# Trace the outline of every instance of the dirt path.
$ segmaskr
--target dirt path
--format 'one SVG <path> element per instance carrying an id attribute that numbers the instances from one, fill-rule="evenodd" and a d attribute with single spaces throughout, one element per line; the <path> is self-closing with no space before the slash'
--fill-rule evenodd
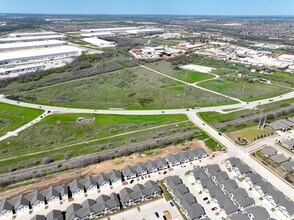
<path id="1" fill-rule="evenodd" d="M 42 178 L 32 180 L 31 183 L 27 184 L 28 182 L 21 183 L 14 188 L 0 193 L 0 200 L 6 198 L 11 198 L 21 194 L 33 191 L 39 189 L 45 189 L 51 186 L 55 185 L 59 185 L 69 183 L 76 178 L 83 177 L 87 175 L 95 175 L 104 172 L 106 173 L 114 169 L 120 170 L 127 165 L 134 165 L 139 162 L 144 162 L 150 159 L 151 160 L 155 159 L 159 157 L 166 157 L 172 153 L 177 153 L 187 149 L 187 148 L 192 149 L 196 147 L 201 147 L 205 149 L 209 153 L 211 152 L 205 145 L 203 141 L 192 141 L 184 145 L 171 146 L 161 149 L 156 149 L 148 151 L 144 154 L 145 153 L 135 153 L 129 156 L 125 157 L 120 157 L 112 160 L 106 161 L 96 164 L 90 165 L 84 168 L 71 170 L 55 174 Z"/>

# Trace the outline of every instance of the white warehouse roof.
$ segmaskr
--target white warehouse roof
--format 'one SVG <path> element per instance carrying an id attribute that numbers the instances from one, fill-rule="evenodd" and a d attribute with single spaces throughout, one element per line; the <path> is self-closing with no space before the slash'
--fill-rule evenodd
<path id="1" fill-rule="evenodd" d="M 100 47 L 112 47 L 116 46 L 116 43 L 114 42 L 104 40 L 94 37 L 92 38 L 84 38 L 83 40 L 89 43 L 96 45 Z"/>
<path id="2" fill-rule="evenodd" d="M 137 29 L 137 27 L 121 27 L 117 28 L 111 28 L 95 29 L 84 29 L 80 31 L 82 32 L 120 32 L 124 31 Z"/>
<path id="3" fill-rule="evenodd" d="M 36 41 L 41 40 L 58 39 L 64 39 L 67 37 L 63 35 L 51 35 L 49 36 L 38 36 L 24 37 L 8 38 L 0 38 L 0 43 L 8 43 L 19 42 L 23 42 Z"/>
<path id="4" fill-rule="evenodd" d="M 13 33 L 9 34 L 9 36 L 14 37 L 19 37 L 34 36 L 39 36 L 52 35 L 56 35 L 56 33 L 54 32 L 33 32 L 29 33 Z"/>
<path id="5" fill-rule="evenodd" d="M 152 29 L 141 29 L 133 30 L 129 30 L 126 32 L 132 34 L 136 34 L 151 33 L 163 33 L 164 31 L 164 29 L 150 28 Z"/>
<path id="6" fill-rule="evenodd" d="M 8 53 L 0 53 L 0 64 L 2 63 L 16 61 L 14 60 L 31 59 L 38 58 L 42 57 L 58 55 L 67 54 L 71 53 L 82 54 L 85 50 L 76 47 L 70 46 L 62 46 L 58 47 L 46 48 L 39 49 L 20 51 Z"/>
<path id="7" fill-rule="evenodd" d="M 51 46 L 66 45 L 67 43 L 68 42 L 57 40 L 49 40 L 47 41 L 40 41 L 22 42 L 10 43 L 0 44 L 0 51 L 9 50 L 9 49 L 14 50 L 26 48 L 43 47 L 47 46 Z"/>
<path id="8" fill-rule="evenodd" d="M 91 33 L 81 34 L 82 37 L 103 37 L 114 36 L 117 34 L 110 32 L 99 32 L 95 33 L 97 32 L 93 32 Z"/>

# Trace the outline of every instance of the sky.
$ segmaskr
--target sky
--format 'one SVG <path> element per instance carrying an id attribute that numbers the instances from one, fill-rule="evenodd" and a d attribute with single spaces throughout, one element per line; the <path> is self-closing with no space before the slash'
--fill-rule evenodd
<path id="1" fill-rule="evenodd" d="M 0 13 L 25 13 L 48 14 L 152 14 L 175 15 L 290 15 L 294 16 L 294 0 L 0 0 Z"/>

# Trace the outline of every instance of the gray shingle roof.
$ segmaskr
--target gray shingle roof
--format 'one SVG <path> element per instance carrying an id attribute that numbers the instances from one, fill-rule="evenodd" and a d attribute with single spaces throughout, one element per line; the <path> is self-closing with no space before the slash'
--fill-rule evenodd
<path id="1" fill-rule="evenodd" d="M 46 216 L 46 220 L 54 220 L 61 216 L 62 216 L 62 212 L 59 210 L 53 210 L 49 212 Z"/>
<path id="2" fill-rule="evenodd" d="M 255 220 L 264 220 L 269 218 L 270 216 L 266 209 L 262 207 L 258 206 L 254 207 L 252 207 L 247 209 L 246 211 L 247 213 L 251 213 L 254 217 Z"/>
<path id="3" fill-rule="evenodd" d="M 88 199 L 86 200 L 81 204 L 83 208 L 89 208 L 95 204 L 96 204 L 96 201 L 92 199 Z"/>
<path id="4" fill-rule="evenodd" d="M 192 219 L 198 219 L 202 216 L 205 215 L 205 212 L 202 206 L 198 203 L 193 203 L 190 207 L 190 209 L 188 209 L 188 214 L 191 220 Z"/>
<path id="5" fill-rule="evenodd" d="M 294 161 L 291 160 L 280 164 L 280 166 L 284 168 L 287 172 L 293 172 L 294 170 Z"/>
<path id="6" fill-rule="evenodd" d="M 87 189 L 92 186 L 97 186 L 97 182 L 95 178 L 91 176 L 87 176 L 87 177 L 81 180 L 80 183 L 83 184 L 86 189 Z"/>
<path id="7" fill-rule="evenodd" d="M 110 180 L 108 176 L 104 173 L 101 173 L 97 175 L 93 178 L 97 181 L 97 182 L 99 186 L 105 183 L 110 183 Z"/>
<path id="8" fill-rule="evenodd" d="M 239 212 L 240 213 L 235 214 L 230 217 L 231 220 L 250 220 L 250 218 L 246 215 Z"/>
<path id="9" fill-rule="evenodd" d="M 167 163 L 166 159 L 161 158 L 157 158 L 153 161 L 154 163 L 154 165 L 155 163 L 158 168 L 161 167 L 168 165 L 167 164 Z"/>
<path id="10" fill-rule="evenodd" d="M 291 159 L 289 157 L 288 159 L 285 155 L 281 154 L 277 154 L 270 157 L 270 159 L 276 163 L 279 164 L 280 164 L 289 160 Z"/>
<path id="11" fill-rule="evenodd" d="M 253 185 L 257 184 L 261 182 L 262 182 L 262 177 L 258 174 L 254 173 L 250 173 L 245 176 L 249 178 L 250 178 L 251 181 Z"/>
<path id="12" fill-rule="evenodd" d="M 270 146 L 266 146 L 268 147 L 264 147 L 260 152 L 265 155 L 269 157 L 270 156 L 275 155 L 277 152 L 278 151 L 274 148 Z"/>
<path id="13" fill-rule="evenodd" d="M 117 170 L 113 170 L 111 171 L 107 174 L 107 175 L 111 182 L 115 181 L 116 179 L 120 179 L 121 181 L 122 177 L 121 172 Z"/>
<path id="14" fill-rule="evenodd" d="M 43 215 L 36 215 L 32 218 L 30 219 L 32 220 L 46 220 L 46 217 Z"/>
<path id="15" fill-rule="evenodd" d="M 84 186 L 80 181 L 75 179 L 75 180 L 70 183 L 70 188 L 72 192 L 75 192 L 77 190 L 84 190 Z"/>
<path id="16" fill-rule="evenodd" d="M 12 210 L 13 209 L 13 205 L 7 200 L 9 199 L 4 199 L 4 200 L 0 202 L 0 213 L 5 210 Z"/>
<path id="17" fill-rule="evenodd" d="M 122 172 L 124 176 L 129 176 L 133 174 L 136 174 L 136 172 L 131 166 L 127 166 L 123 168 L 122 171 Z"/>

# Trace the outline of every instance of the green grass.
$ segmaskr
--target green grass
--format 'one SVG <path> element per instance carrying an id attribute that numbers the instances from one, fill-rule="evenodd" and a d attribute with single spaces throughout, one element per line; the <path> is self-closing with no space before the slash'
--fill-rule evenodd
<path id="1" fill-rule="evenodd" d="M 290 99 L 281 101 L 258 106 L 257 109 L 251 110 L 242 110 L 230 113 L 224 114 L 223 114 L 216 112 L 201 112 L 197 114 L 205 121 L 214 127 L 217 128 L 219 124 L 232 121 L 238 119 L 243 119 L 249 116 L 254 115 L 258 115 L 262 113 L 260 112 L 268 113 L 271 111 L 280 109 L 281 108 L 289 106 L 292 103 L 294 103 L 294 98 Z M 234 123 L 228 125 L 225 131 L 226 132 L 230 132 L 244 128 L 247 128 L 257 124 L 258 123 L 253 121 L 249 120 L 238 126 L 237 127 Z M 275 120 L 285 117 L 286 116 L 281 116 L 276 118 L 272 120 Z M 293 113 L 288 113 L 287 115 L 288 117 L 293 116 Z M 267 122 L 273 121 L 268 119 Z"/>
<path id="2" fill-rule="evenodd" d="M 0 103 L 0 136 L 6 133 L 6 132 L 14 130 L 19 127 L 31 121 L 41 115 L 43 111 L 42 110 L 26 108 L 2 103 Z"/>
<path id="3" fill-rule="evenodd" d="M 281 95 L 291 91 L 291 90 L 286 88 L 280 87 L 273 85 L 266 84 L 259 82 L 250 82 L 242 78 L 230 77 L 224 77 L 224 78 L 213 80 L 207 82 L 199 83 L 199 86 L 227 95 L 243 100 L 248 102 L 258 100 L 269 98 Z"/>
<path id="4" fill-rule="evenodd" d="M 31 91 L 20 94 L 20 100 L 51 105 L 85 108 L 93 108 L 106 109 L 113 108 L 136 109 L 159 109 L 182 108 L 200 106 L 208 106 L 224 104 L 231 104 L 236 102 L 231 100 L 184 84 L 157 74 L 141 67 L 137 67 L 131 69 L 118 71 L 93 77 L 90 79 L 83 79 L 76 81 L 54 86 L 36 91 Z"/>
<path id="5" fill-rule="evenodd" d="M 209 79 L 213 78 L 214 76 L 210 74 L 199 72 L 184 70 L 183 69 L 177 70 L 174 69 L 170 62 L 164 61 L 160 61 L 162 62 L 158 62 L 147 64 L 145 65 L 155 70 L 163 73 L 176 78 L 184 81 L 190 83 L 194 83 Z"/>
<path id="6" fill-rule="evenodd" d="M 280 72 L 282 71 L 277 71 L 272 74 L 267 74 L 261 73 L 255 72 L 257 73 L 248 73 L 249 76 L 253 76 L 253 77 L 266 79 L 271 81 L 272 84 L 286 86 L 294 88 L 294 75 L 290 73 Z"/>
<path id="7" fill-rule="evenodd" d="M 53 115 L 45 119 L 41 122 L 29 128 L 22 132 L 16 137 L 12 137 L 2 142 L 0 148 L 1 153 L 0 158 L 0 173 L 6 173 L 11 166 L 15 169 L 22 169 L 42 164 L 42 158 L 48 156 L 55 161 L 58 161 L 81 155 L 91 154 L 105 150 L 125 145 L 129 145 L 151 140 L 155 138 L 166 137 L 176 134 L 182 134 L 183 131 L 195 130 L 195 126 L 189 121 L 185 115 L 138 116 L 102 115 L 76 114 L 67 114 L 63 115 Z M 86 117 L 95 117 L 95 122 L 91 125 L 77 125 L 76 119 L 83 116 Z"/>
<path id="8" fill-rule="evenodd" d="M 29 128 L 22 132 L 16 137 L 9 138 L 0 145 L 0 150 L 7 152 L 1 155 L 0 158 L 10 156 L 15 156 L 16 153 L 20 154 L 56 148 L 64 145 L 82 142 L 85 141 L 102 138 L 128 132 L 145 129 L 158 126 L 187 120 L 186 115 L 180 115 L 134 116 L 108 115 L 71 114 L 60 114 L 56 115 L 52 115 L 46 118 L 39 123 Z M 94 124 L 84 125 L 78 124 L 76 121 L 78 117 L 88 117 L 95 118 Z"/>

